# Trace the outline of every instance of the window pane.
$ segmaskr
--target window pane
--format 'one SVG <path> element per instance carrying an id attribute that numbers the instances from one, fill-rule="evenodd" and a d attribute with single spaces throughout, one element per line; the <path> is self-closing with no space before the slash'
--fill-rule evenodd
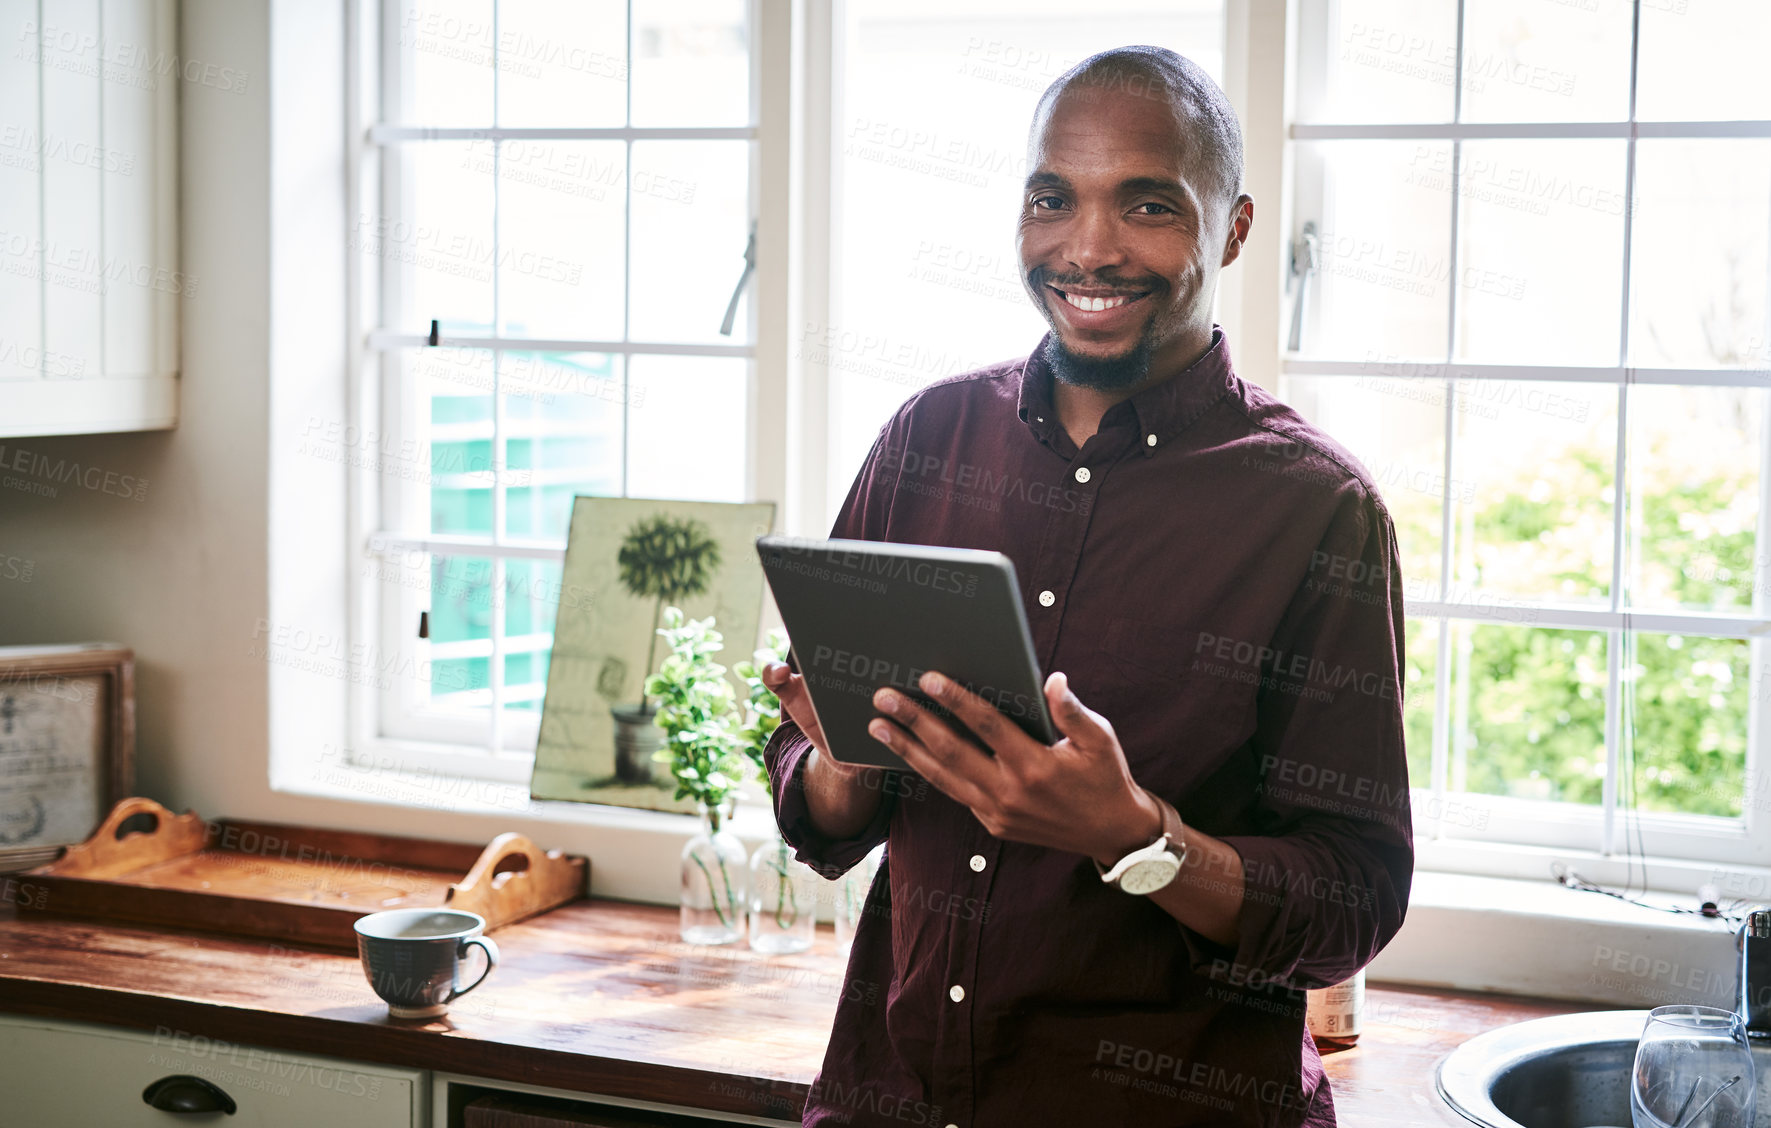
<path id="1" fill-rule="evenodd" d="M 1579 0 L 1578 4 L 1551 0 L 1482 0 L 1466 4 L 1462 121 L 1568 121 L 1627 120 L 1632 0 Z"/>
<path id="2" fill-rule="evenodd" d="M 1444 122 L 1452 120 L 1457 38 L 1455 0 L 1326 0 L 1299 6 L 1300 47 L 1297 108 L 1300 121 L 1313 123 Z"/>
<path id="3" fill-rule="evenodd" d="M 1440 625 L 1438 620 L 1408 618 L 1405 623 L 1403 704 L 1406 750 L 1410 784 L 1414 788 L 1432 787 L 1431 764 L 1436 686 L 1437 654 Z"/>
<path id="4" fill-rule="evenodd" d="M 1454 668 L 1451 692 L 1454 721 L 1449 752 L 1448 790 L 1593 805 L 1600 803 L 1605 773 L 1604 698 L 1608 677 L 1605 634 L 1596 632 L 1457 623 L 1452 626 Z"/>
<path id="5" fill-rule="evenodd" d="M 393 214 L 376 225 L 359 225 L 359 251 L 379 257 L 384 271 L 392 272 L 404 308 L 384 313 L 384 322 L 392 328 L 422 333 L 433 318 L 441 322 L 442 333 L 485 333 L 491 329 L 493 317 L 494 251 L 493 241 L 494 183 L 489 164 L 473 143 L 427 142 L 402 145 L 393 151 L 403 198 Z"/>
<path id="6" fill-rule="evenodd" d="M 625 184 L 625 147 L 621 142 L 515 141 L 497 144 L 499 240 L 497 251 L 500 318 L 504 335 L 577 340 L 620 340 L 622 327 Z M 486 161 L 493 146 L 476 142 L 476 155 Z"/>
<path id="7" fill-rule="evenodd" d="M 932 380 L 1031 352 L 1047 326 L 1024 292 L 1014 236 L 1031 114 L 1044 88 L 1077 61 L 1097 51 L 1130 43 L 1160 43 L 1181 52 L 1214 76 L 1222 76 L 1223 0 L 1103 0 L 1084 6 L 1065 0 L 849 0 L 851 36 L 845 43 L 837 130 L 837 170 L 843 200 L 836 221 L 832 323 L 797 327 L 800 354 L 829 365 L 836 434 L 830 460 L 830 491 L 840 503 L 882 422 L 905 398 Z M 888 218 L 902 215 L 907 204 L 915 209 L 914 234 Z"/>
<path id="8" fill-rule="evenodd" d="M 561 589 L 563 565 L 555 561 L 512 559 L 506 561 L 504 586 L 506 655 L 504 659 L 504 700 L 506 710 L 539 713 L 544 694 L 546 674 L 551 652 L 552 634 L 560 602 L 568 597 Z"/>
<path id="9" fill-rule="evenodd" d="M 1450 237 L 1451 144 L 1447 142 L 1373 142 L 1308 143 L 1297 147 L 1300 222 L 1314 218 L 1318 227 L 1318 270 L 1311 280 L 1299 350 L 1302 355 L 1334 359 L 1377 360 L 1446 358 Z M 1296 290 L 1286 298 L 1289 318 Z"/>
<path id="10" fill-rule="evenodd" d="M 1771 139 L 1645 139 L 1638 141 L 1631 282 L 1634 293 L 1630 348 L 1634 364 L 1643 366 L 1771 368 L 1771 309 L 1766 292 L 1771 260 Z"/>
<path id="11" fill-rule="evenodd" d="M 495 585 L 493 561 L 485 557 L 439 556 L 431 557 L 429 599 L 430 638 L 419 643 L 420 667 L 427 661 L 431 672 L 429 703 L 449 709 L 486 708 L 489 704 L 491 632 Z"/>
<path id="12" fill-rule="evenodd" d="M 1366 377 L 1319 378 L 1288 376 L 1285 399 L 1310 420 L 1348 448 L 1368 469 L 1396 526 L 1405 599 L 1409 602 L 1438 600 L 1441 557 L 1443 499 L 1446 487 L 1444 454 L 1445 380 Z"/>
<path id="13" fill-rule="evenodd" d="M 1746 641 L 1688 636 L 1636 634 L 1630 675 L 1635 801 L 1639 809 L 1735 817 L 1742 814 L 1746 786 L 1745 767 L 1751 679 L 1750 647 Z"/>
<path id="14" fill-rule="evenodd" d="M 643 355 L 630 358 L 633 395 L 642 397 L 628 408 L 628 497 L 745 501 L 748 489 L 745 436 L 749 433 L 750 363 L 747 359 Z"/>
<path id="15" fill-rule="evenodd" d="M 632 124 L 636 126 L 742 126 L 751 124 L 748 41 L 745 22 L 746 0 L 633 0 Z"/>
<path id="16" fill-rule="evenodd" d="M 1631 525 L 1628 540 L 1631 604 L 1638 608 L 1718 610 L 1749 614 L 1753 604 L 1755 549 L 1764 430 L 1765 392 L 1761 389 L 1636 386 L 1630 390 Z"/>
<path id="17" fill-rule="evenodd" d="M 505 421 L 507 444 L 506 534 L 515 538 L 565 541 L 573 498 L 579 493 L 620 497 L 622 460 L 622 404 L 625 394 L 619 357 L 602 354 L 512 353 L 505 354 L 501 386 L 505 391 Z"/>
<path id="18" fill-rule="evenodd" d="M 1758 0 L 1647 0 L 1641 9 L 1637 117 L 1642 120 L 1735 120 L 1771 118 L 1771 85 L 1764 81 L 1763 60 L 1766 43 L 1771 43 L 1771 7 Z"/>
<path id="19" fill-rule="evenodd" d="M 1622 212 L 1625 143 L 1621 140 L 1466 141 L 1462 151 L 1458 293 L 1457 358 L 1474 362 L 1555 365 L 1616 364 L 1619 356 L 1621 302 Z"/>
<path id="20" fill-rule="evenodd" d="M 626 0 L 573 0 L 572 4 L 549 0 L 498 0 L 498 125 L 509 127 L 620 127 L 626 122 Z"/>
<path id="21" fill-rule="evenodd" d="M 743 272 L 749 225 L 749 142 L 637 142 L 633 145 L 632 196 L 632 312 L 628 330 L 630 340 L 728 344 L 749 342 L 748 293 L 754 288 L 752 279 L 739 306 L 730 337 L 719 332 L 727 306 Z"/>
<path id="22" fill-rule="evenodd" d="M 1616 389 L 1610 386 L 1537 381 L 1458 381 L 1454 475 L 1461 487 L 1454 497 L 1454 592 L 1481 592 L 1506 604 L 1514 600 L 1545 600 L 1562 604 L 1608 604 L 1613 554 L 1613 485 L 1616 448 Z"/>
<path id="23" fill-rule="evenodd" d="M 429 532 L 441 534 L 491 536 L 492 494 L 497 463 L 493 446 L 492 396 L 466 391 L 461 386 L 433 376 L 420 386 L 421 394 L 428 393 L 428 427 L 425 441 L 413 453 L 426 464 L 410 468 L 420 482 L 429 486 Z M 412 350 L 413 367 L 426 364 L 428 350 Z M 427 366 L 445 371 L 472 371 L 465 366 L 456 370 L 433 362 Z"/>
<path id="24" fill-rule="evenodd" d="M 492 0 L 410 0 L 397 8 L 397 36 L 402 84 L 398 100 L 401 105 L 400 121 L 404 124 L 438 126 L 478 126 L 492 123 L 493 108 L 495 31 Z"/>

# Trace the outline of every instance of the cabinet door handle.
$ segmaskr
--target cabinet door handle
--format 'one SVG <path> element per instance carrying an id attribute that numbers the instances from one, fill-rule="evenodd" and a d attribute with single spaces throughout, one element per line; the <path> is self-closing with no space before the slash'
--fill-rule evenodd
<path id="1" fill-rule="evenodd" d="M 150 1084 L 142 1094 L 144 1102 L 156 1109 L 177 1114 L 211 1113 L 220 1112 L 233 1116 L 237 1108 L 235 1101 L 223 1090 L 208 1080 L 194 1075 L 169 1075 Z"/>

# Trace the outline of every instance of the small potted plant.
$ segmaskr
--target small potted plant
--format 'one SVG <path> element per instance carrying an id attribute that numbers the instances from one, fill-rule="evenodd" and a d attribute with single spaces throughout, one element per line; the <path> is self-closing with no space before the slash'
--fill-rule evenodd
<path id="1" fill-rule="evenodd" d="M 818 874 L 796 858 L 778 830 L 750 858 L 750 895 L 749 944 L 754 950 L 771 953 L 804 951 L 812 945 L 815 926 L 815 910 L 821 882 Z M 788 639 L 778 628 L 770 631 L 766 646 L 755 651 L 754 660 L 735 663 L 734 670 L 748 687 L 748 719 L 739 731 L 740 745 L 756 770 L 766 794 L 772 798 L 772 784 L 762 754 L 780 721 L 781 706 L 777 695 L 763 683 L 760 671 L 767 662 L 787 660 Z"/>
<path id="2" fill-rule="evenodd" d="M 617 552 L 618 579 L 628 593 L 636 597 L 654 599 L 653 630 L 641 678 L 642 690 L 638 706 L 611 706 L 614 725 L 615 775 L 621 783 L 641 784 L 654 782 L 652 767 L 661 738 L 654 720 L 656 711 L 648 699 L 661 614 L 666 603 L 704 592 L 721 563 L 720 545 L 701 521 L 658 513 L 636 522 L 628 531 Z M 599 677 L 599 690 L 612 697 L 626 678 L 625 663 L 606 663 Z"/>
<path id="3" fill-rule="evenodd" d="M 665 610 L 660 631 L 671 647 L 658 673 L 646 679 L 645 692 L 658 698 L 655 720 L 665 743 L 653 756 L 667 765 L 676 782 L 676 799 L 694 798 L 701 823 L 700 831 L 683 848 L 681 876 L 681 938 L 688 943 L 729 944 L 742 935 L 745 904 L 746 853 L 742 841 L 728 829 L 735 794 L 746 766 L 738 734 L 737 701 L 724 668 L 711 657 L 724 646 L 720 633 L 713 629 L 713 618 L 689 620 L 673 605 Z"/>

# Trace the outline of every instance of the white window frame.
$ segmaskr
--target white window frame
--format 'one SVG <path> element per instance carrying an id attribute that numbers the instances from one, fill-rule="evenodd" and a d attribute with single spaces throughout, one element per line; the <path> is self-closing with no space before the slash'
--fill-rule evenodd
<path id="1" fill-rule="evenodd" d="M 846 0 L 754 0 L 753 81 L 758 84 L 756 209 L 759 226 L 758 259 L 752 294 L 757 312 L 751 424 L 755 497 L 780 500 L 781 526 L 791 531 L 825 530 L 833 510 L 828 462 L 832 390 L 827 370 L 802 360 L 793 345 L 794 326 L 829 323 L 833 214 L 842 194 L 831 175 L 838 128 L 842 31 L 849 24 Z M 1219 311 L 1243 377 L 1271 389 L 1286 372 L 1305 373 L 1283 355 L 1285 233 L 1295 231 L 1292 192 L 1293 141 L 1328 140 L 1338 127 L 1295 124 L 1298 0 L 1226 0 L 1225 89 L 1242 118 L 1246 145 L 1245 184 L 1257 200 L 1272 200 L 1244 258 L 1221 284 Z M 1711 860 L 1650 856 L 1645 865 L 1611 852 L 1450 838 L 1429 825 L 1417 839 L 1418 869 L 1543 880 L 1550 861 L 1573 861 L 1594 880 L 1690 890 L 1700 881 L 1743 877 L 1756 890 L 1771 882 L 1771 871 L 1760 859 L 1714 854 Z M 373 696 L 350 688 L 347 759 L 437 779 L 497 781 L 514 795 L 526 792 L 530 753 L 463 752 L 460 747 L 378 735 Z M 380 192 L 366 91 L 379 78 L 377 0 L 350 0 L 350 90 L 346 93 L 354 141 L 347 149 L 351 217 Z M 352 343 L 347 423 L 360 430 L 377 419 L 369 332 L 375 295 L 354 257 L 347 276 L 347 315 Z M 538 817 L 605 826 L 616 835 L 657 833 L 668 818 L 640 812 L 540 802 L 529 807 Z M 359 467 L 349 475 L 349 540 L 359 554 L 371 552 L 378 523 L 377 476 Z M 1622 369 L 1554 370 L 1555 376 L 1627 385 L 1632 382 L 1716 382 L 1717 371 Z M 353 568 L 346 573 L 352 640 L 371 643 L 381 637 L 363 580 Z M 1486 126 L 1377 126 L 1372 136 L 1477 138 Z M 1622 123 L 1578 135 L 1655 136 L 1663 123 Z M 766 810 L 740 808 L 739 833 L 765 834 Z M 1652 620 L 1613 609 L 1603 629 L 1646 628 Z M 1762 854 L 1771 836 L 1761 819 L 1744 836 Z M 1761 710 L 1753 720 L 1754 738 L 1762 745 L 1766 718 Z M 1448 621 L 1468 609 L 1439 607 Z M 1308 375 L 1332 374 L 1322 364 L 1310 364 Z M 1484 366 L 1455 366 L 1480 379 Z M 1771 574 L 1760 575 L 1759 591 L 1771 587 Z M 1755 653 L 1755 677 L 1764 658 Z"/>
<path id="2" fill-rule="evenodd" d="M 397 105 L 398 0 L 350 0 L 349 116 L 354 138 L 348 149 L 348 215 L 373 217 L 398 214 L 398 161 L 381 159 L 396 146 L 446 140 L 609 140 L 627 143 L 652 140 L 745 140 L 751 142 L 750 211 L 759 223 L 757 265 L 749 284 L 750 344 L 700 344 L 618 341 L 517 338 L 491 334 L 439 336 L 438 346 L 489 350 L 493 372 L 505 351 L 597 352 L 624 358 L 640 355 L 740 357 L 748 361 L 746 496 L 778 499 L 786 494 L 786 318 L 788 270 L 767 233 L 787 228 L 791 121 L 787 67 L 794 28 L 792 0 L 748 0 L 752 125 L 735 127 L 507 128 L 406 127 L 382 121 L 382 107 Z M 540 717 L 511 717 L 499 706 L 507 641 L 503 638 L 506 560 L 564 561 L 564 543 L 513 538 L 504 534 L 503 490 L 495 490 L 491 538 L 404 534 L 388 528 L 395 513 L 415 503 L 427 487 L 377 473 L 372 465 L 355 465 L 350 475 L 349 535 L 362 560 L 374 563 L 447 551 L 492 560 L 492 603 L 489 719 L 478 742 L 462 740 L 464 719 L 421 708 L 422 685 L 410 677 L 390 677 L 379 691 L 371 678 L 348 687 L 349 761 L 438 776 L 527 785 Z M 408 383 L 377 369 L 397 365 L 402 350 L 427 345 L 426 335 L 381 326 L 380 310 L 398 308 L 393 280 L 365 255 L 351 255 L 347 288 L 351 341 L 348 434 L 380 434 L 379 419 L 416 419 Z M 389 654 L 397 670 L 417 668 L 410 644 L 423 600 L 416 590 L 396 584 L 393 598 L 382 598 L 388 589 L 353 569 L 348 574 L 351 633 L 373 655 Z M 494 396 L 494 464 L 503 465 L 504 405 Z M 626 494 L 627 457 L 623 449 L 622 482 Z M 633 47 L 629 0 L 629 62 Z"/>
<path id="3" fill-rule="evenodd" d="M 1278 369 L 1283 376 L 1412 379 L 1443 391 L 1445 428 L 1439 600 L 1408 602 L 1408 617 L 1437 623 L 1431 786 L 1413 790 L 1418 861 L 1425 868 L 1511 876 L 1545 877 L 1552 861 L 1574 861 L 1591 880 L 1690 889 L 1746 867 L 1771 865 L 1771 818 L 1747 799 L 1737 827 L 1720 818 L 1625 811 L 1618 794 L 1624 733 L 1622 671 L 1625 638 L 1632 633 L 1666 633 L 1749 640 L 1753 686 L 1770 673 L 1766 637 L 1771 625 L 1765 587 L 1771 580 L 1771 561 L 1758 552 L 1752 609 L 1749 614 L 1647 613 L 1623 606 L 1630 392 L 1633 384 L 1760 388 L 1771 424 L 1771 393 L 1762 370 L 1637 367 L 1629 365 L 1631 239 L 1638 138 L 1771 138 L 1771 121 L 1636 121 L 1640 0 L 1632 6 L 1628 120 L 1615 122 L 1462 123 L 1464 0 L 1459 0 L 1451 123 L 1286 124 L 1287 149 L 1300 143 L 1383 140 L 1450 141 L 1450 262 L 1455 277 L 1461 200 L 1456 181 L 1463 142 L 1476 140 L 1611 138 L 1625 141 L 1622 307 L 1617 364 L 1596 366 L 1495 365 L 1453 361 L 1458 286 L 1450 288 L 1445 362 L 1315 361 L 1284 352 Z M 1582 609 L 1509 597 L 1503 606 L 1443 598 L 1452 570 L 1455 530 L 1452 518 L 1459 388 L 1492 380 L 1582 382 L 1616 387 L 1616 463 L 1612 495 L 1613 555 L 1608 609 Z M 1607 637 L 1608 677 L 1604 730 L 1607 770 L 1599 808 L 1448 791 L 1452 624 L 1518 622 L 1528 611 L 1531 628 L 1601 630 Z M 1756 692 L 1750 702 L 1746 781 L 1759 779 L 1771 757 L 1771 714 Z M 1298 195 L 1298 178 L 1287 176 L 1285 229 L 1298 239 L 1305 222 L 1319 218 Z M 1760 544 L 1771 528 L 1771 444 L 1761 447 Z M 1473 829 L 1445 816 L 1455 802 L 1482 809 L 1484 829 Z M 1299 42 L 1299 53 L 1333 46 Z"/>

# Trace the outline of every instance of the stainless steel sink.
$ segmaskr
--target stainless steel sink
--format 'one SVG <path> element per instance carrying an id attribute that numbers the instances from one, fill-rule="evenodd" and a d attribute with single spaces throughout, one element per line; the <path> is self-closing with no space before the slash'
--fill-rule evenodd
<path id="1" fill-rule="evenodd" d="M 1517 1023 L 1470 1039 L 1440 1062 L 1435 1080 L 1438 1093 L 1454 1110 L 1479 1125 L 1501 1128 L 1630 1128 L 1629 1085 L 1636 1045 L 1648 1013 L 1645 1009 L 1578 1013 Z M 1771 1044 L 1756 1044 L 1752 1049 L 1759 1083 L 1755 1128 L 1771 1128 Z"/>

